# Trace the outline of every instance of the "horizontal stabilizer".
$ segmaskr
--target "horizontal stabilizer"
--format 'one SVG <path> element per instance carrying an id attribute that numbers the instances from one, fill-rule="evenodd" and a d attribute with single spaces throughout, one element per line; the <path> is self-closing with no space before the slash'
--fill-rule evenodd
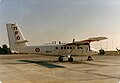
<path id="1" fill-rule="evenodd" d="M 24 43 L 29 41 L 26 40 L 22 40 L 24 41 L 15 42 L 18 43 Z"/>

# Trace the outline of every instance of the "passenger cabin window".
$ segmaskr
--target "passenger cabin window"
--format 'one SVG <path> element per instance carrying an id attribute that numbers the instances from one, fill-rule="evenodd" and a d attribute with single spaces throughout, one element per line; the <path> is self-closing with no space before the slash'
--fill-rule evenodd
<path id="1" fill-rule="evenodd" d="M 61 47 L 61 49 L 72 49 L 72 47 Z"/>
<path id="2" fill-rule="evenodd" d="M 56 51 L 58 48 L 59 47 L 56 47 Z"/>
<path id="3" fill-rule="evenodd" d="M 83 49 L 81 46 L 80 49 Z"/>
<path id="4" fill-rule="evenodd" d="M 63 49 L 63 47 L 60 48 Z"/>
<path id="5" fill-rule="evenodd" d="M 69 48 L 72 49 L 72 47 Z"/>
<path id="6" fill-rule="evenodd" d="M 78 49 L 84 49 L 82 47 L 78 47 Z"/>
<path id="7" fill-rule="evenodd" d="M 63 48 L 66 49 L 66 47 Z"/>
<path id="8" fill-rule="evenodd" d="M 69 47 L 66 48 L 69 49 Z"/>

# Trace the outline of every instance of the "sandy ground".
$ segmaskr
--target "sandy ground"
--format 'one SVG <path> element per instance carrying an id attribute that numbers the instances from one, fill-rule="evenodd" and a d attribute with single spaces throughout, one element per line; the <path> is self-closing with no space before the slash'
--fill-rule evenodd
<path id="1" fill-rule="evenodd" d="M 45 56 L 41 55 L 25 54 L 15 54 L 13 55 L 0 55 L 0 79 L 2 82 L 3 83 L 120 83 L 120 56 L 118 55 L 114 56 L 110 55 L 104 56 L 93 56 L 94 61 L 86 61 L 87 56 L 74 57 L 74 62 L 67 62 L 67 60 L 65 57 L 64 62 L 58 62 L 57 59 L 58 57 Z"/>

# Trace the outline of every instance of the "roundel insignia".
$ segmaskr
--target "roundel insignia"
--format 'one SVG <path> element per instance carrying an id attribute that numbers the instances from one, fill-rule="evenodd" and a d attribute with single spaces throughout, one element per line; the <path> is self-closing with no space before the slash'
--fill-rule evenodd
<path id="1" fill-rule="evenodd" d="M 20 40 L 20 36 L 15 37 L 18 39 L 16 40 Z"/>
<path id="2" fill-rule="evenodd" d="M 40 52 L 40 48 L 35 48 L 36 53 L 37 52 Z"/>

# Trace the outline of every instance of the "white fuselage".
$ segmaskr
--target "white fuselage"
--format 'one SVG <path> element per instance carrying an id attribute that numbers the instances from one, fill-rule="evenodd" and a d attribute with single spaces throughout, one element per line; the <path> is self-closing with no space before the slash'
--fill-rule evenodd
<path id="1" fill-rule="evenodd" d="M 28 42 L 24 37 L 20 29 L 16 23 L 9 23 L 5 25 L 7 26 L 8 37 L 10 46 L 10 48 L 13 52 L 14 51 L 22 53 L 34 53 L 48 55 L 68 55 L 66 56 L 71 55 L 83 55 L 90 54 L 94 54 L 98 53 L 98 51 L 90 49 L 90 40 L 91 42 L 94 41 L 98 41 L 103 39 L 107 39 L 104 37 L 99 37 L 91 38 L 87 40 L 83 41 L 74 41 L 74 39 L 72 43 L 65 43 L 67 44 L 59 42 L 59 44 L 54 43 L 50 44 L 35 46 L 30 46 L 26 43 Z"/>
<path id="2" fill-rule="evenodd" d="M 35 46 L 27 46 L 23 48 L 19 49 L 19 52 L 26 53 L 34 53 L 48 55 L 68 55 L 70 53 L 72 55 L 85 55 L 89 52 L 88 49 L 89 51 L 88 47 L 90 46 L 86 45 L 82 45 L 76 46 L 72 45 L 68 46 L 69 45 L 65 46 L 64 44 L 49 44 L 51 45 L 47 45 Z M 96 54 L 99 52 L 97 51 L 91 50 L 92 54 Z"/>

